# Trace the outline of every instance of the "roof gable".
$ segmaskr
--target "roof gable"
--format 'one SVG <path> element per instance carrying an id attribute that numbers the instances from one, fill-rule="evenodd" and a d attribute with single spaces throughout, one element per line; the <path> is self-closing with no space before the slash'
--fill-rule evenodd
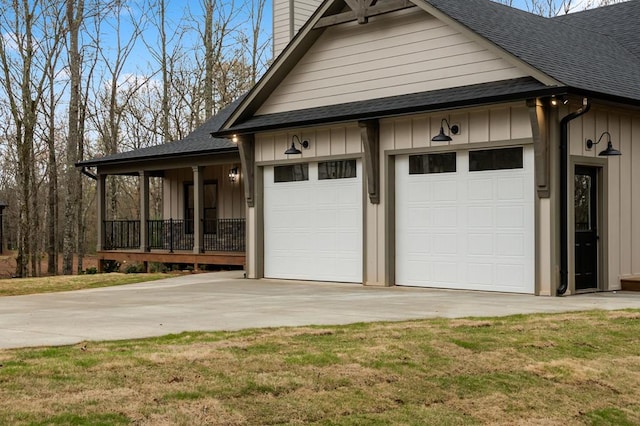
<path id="1" fill-rule="evenodd" d="M 415 5 L 464 34 L 475 36 L 475 41 L 500 56 L 522 71 L 548 86 L 564 86 L 576 89 L 586 94 L 602 95 L 635 104 L 640 103 L 640 61 L 635 53 L 639 50 L 635 33 L 637 19 L 626 18 L 621 20 L 624 27 L 613 32 L 615 36 L 600 34 L 605 30 L 603 25 L 595 29 L 591 26 L 598 18 L 598 12 L 591 12 L 571 18 L 546 18 L 487 0 L 389 0 L 388 3 Z M 284 110 L 259 109 L 272 94 L 277 95 L 278 86 L 323 33 L 325 29 L 315 27 L 321 19 L 326 21 L 328 15 L 341 13 L 345 6 L 344 0 L 326 0 L 306 24 L 244 101 L 225 123 L 219 134 L 251 118 L 257 113 L 270 113 Z M 640 1 L 625 2 L 626 13 L 637 18 Z M 606 17 L 605 22 L 612 23 L 622 12 L 604 9 Z M 361 26 L 366 30 L 371 24 Z M 376 5 L 381 5 L 384 0 L 380 0 Z M 301 104 L 299 108 L 310 107 Z"/>
<path id="2" fill-rule="evenodd" d="M 467 35 L 416 7 L 413 7 L 370 18 L 368 24 L 360 25 L 355 21 L 329 27 L 298 61 L 256 113 L 260 115 L 408 94 L 525 77 L 529 75 Z"/>

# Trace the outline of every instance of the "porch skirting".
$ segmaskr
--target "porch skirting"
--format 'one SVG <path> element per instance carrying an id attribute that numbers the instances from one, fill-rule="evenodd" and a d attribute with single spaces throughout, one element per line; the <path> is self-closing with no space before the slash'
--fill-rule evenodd
<path id="1" fill-rule="evenodd" d="M 217 252 L 195 253 L 186 251 L 182 252 L 162 252 L 124 251 L 120 250 L 118 251 L 98 251 L 97 255 L 100 272 L 102 271 L 104 261 L 113 261 L 144 264 L 146 269 L 148 262 L 152 262 L 172 264 L 192 264 L 195 270 L 198 270 L 200 265 L 235 266 L 244 266 L 246 261 L 246 257 L 244 252 Z"/>

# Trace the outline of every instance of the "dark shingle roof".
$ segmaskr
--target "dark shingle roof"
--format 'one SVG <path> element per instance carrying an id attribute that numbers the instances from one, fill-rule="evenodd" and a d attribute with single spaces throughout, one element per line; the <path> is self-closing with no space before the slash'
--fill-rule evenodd
<path id="1" fill-rule="evenodd" d="M 122 163 L 132 161 L 171 157 L 190 156 L 192 155 L 222 153 L 233 151 L 237 151 L 237 145 L 227 139 L 211 137 L 211 133 L 219 130 L 226 120 L 240 103 L 243 97 L 241 97 L 226 107 L 187 136 L 180 140 L 160 145 L 148 147 L 137 150 L 119 153 L 107 156 L 84 161 L 77 163 L 76 166 L 93 166 Z"/>
<path id="2" fill-rule="evenodd" d="M 549 19 L 487 0 L 424 0 L 455 20 L 551 77 L 570 87 L 628 99 L 636 102 L 640 101 L 640 58 L 631 52 L 639 50 L 640 41 L 638 33 L 640 18 L 640 1 L 633 1 L 564 17 Z M 607 25 L 618 26 L 616 30 L 608 31 Z M 594 24 L 602 18 L 604 23 Z"/>
<path id="3" fill-rule="evenodd" d="M 558 16 L 553 20 L 601 34 L 612 38 L 640 60 L 640 1 L 628 1 L 621 3 L 597 8 L 565 15 Z"/>
<path id="4" fill-rule="evenodd" d="M 377 118 L 388 116 L 460 107 L 470 105 L 512 100 L 526 94 L 533 96 L 538 95 L 558 93 L 565 89 L 557 88 L 549 88 L 531 77 L 515 79 L 411 94 L 312 108 L 265 115 L 255 116 L 244 122 L 217 134 L 217 135 L 237 133 L 248 131 L 261 131 L 287 127 L 292 127 L 330 122 Z"/>

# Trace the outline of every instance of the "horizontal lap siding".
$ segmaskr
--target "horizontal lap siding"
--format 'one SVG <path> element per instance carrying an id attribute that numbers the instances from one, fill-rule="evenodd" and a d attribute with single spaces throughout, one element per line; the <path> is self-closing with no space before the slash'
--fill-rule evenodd
<path id="1" fill-rule="evenodd" d="M 359 25 L 354 22 L 328 28 L 325 32 L 274 92 L 258 113 L 264 114 L 391 96 L 520 77 L 524 74 L 508 63 L 421 10 L 408 9 L 403 11 L 372 18 L 369 24 Z"/>

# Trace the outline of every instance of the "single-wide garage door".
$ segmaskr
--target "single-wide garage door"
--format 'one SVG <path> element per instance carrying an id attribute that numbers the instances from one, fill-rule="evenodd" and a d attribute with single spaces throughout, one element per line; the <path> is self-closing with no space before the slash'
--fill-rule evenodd
<path id="1" fill-rule="evenodd" d="M 534 206 L 533 151 L 531 147 L 509 148 L 435 153 L 420 155 L 399 156 L 396 161 L 396 285 L 525 293 L 534 293 Z"/>
<path id="2" fill-rule="evenodd" d="M 348 160 L 265 167 L 264 172 L 264 263 L 265 277 L 274 278 L 362 283 L 363 262 L 362 213 L 363 198 L 362 175 L 360 160 Z"/>

